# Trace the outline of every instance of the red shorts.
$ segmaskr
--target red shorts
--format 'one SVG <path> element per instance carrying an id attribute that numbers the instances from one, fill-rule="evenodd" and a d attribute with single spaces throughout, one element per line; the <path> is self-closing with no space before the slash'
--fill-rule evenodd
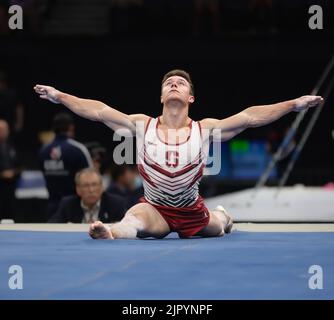
<path id="1" fill-rule="evenodd" d="M 155 207 L 167 223 L 171 231 L 177 232 L 180 238 L 187 238 L 195 235 L 206 226 L 208 225 L 210 216 L 209 211 L 205 206 L 203 198 L 199 196 L 195 204 L 189 207 L 181 208 L 168 207 L 164 206 L 156 205 L 150 203 L 142 196 L 139 201 L 140 202 L 148 203 Z"/>

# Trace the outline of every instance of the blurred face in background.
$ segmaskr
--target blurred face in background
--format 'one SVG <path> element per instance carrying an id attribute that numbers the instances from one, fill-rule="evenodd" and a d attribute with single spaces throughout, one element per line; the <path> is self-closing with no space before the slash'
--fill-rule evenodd
<path id="1" fill-rule="evenodd" d="M 76 186 L 76 191 L 78 195 L 86 206 L 91 207 L 95 205 L 100 199 L 104 190 L 103 189 L 102 179 L 101 178 L 97 173 L 93 172 L 85 172 L 81 174 Z"/>
<path id="2" fill-rule="evenodd" d="M 126 188 L 126 189 L 131 191 L 135 189 L 136 187 L 136 179 L 137 175 L 135 171 L 130 168 L 127 168 L 124 173 L 124 174 L 119 177 L 118 182 L 121 185 Z"/>
<path id="3" fill-rule="evenodd" d="M 68 130 L 67 134 L 70 138 L 74 138 L 75 136 L 75 127 L 74 125 L 70 125 Z"/>
<path id="4" fill-rule="evenodd" d="M 9 134 L 9 128 L 7 122 L 3 120 L 0 120 L 0 143 L 4 143 L 8 140 Z"/>

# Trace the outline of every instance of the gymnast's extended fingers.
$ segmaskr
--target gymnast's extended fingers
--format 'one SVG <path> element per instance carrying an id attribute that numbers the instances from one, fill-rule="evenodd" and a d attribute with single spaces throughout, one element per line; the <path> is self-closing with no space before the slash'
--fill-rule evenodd
<path id="1" fill-rule="evenodd" d="M 324 99 L 320 96 L 311 96 L 311 97 L 308 104 L 309 104 L 310 107 L 313 107 L 319 105 Z"/>
<path id="2" fill-rule="evenodd" d="M 34 88 L 35 92 L 39 94 L 47 93 L 47 92 L 50 87 L 42 85 L 36 85 Z"/>

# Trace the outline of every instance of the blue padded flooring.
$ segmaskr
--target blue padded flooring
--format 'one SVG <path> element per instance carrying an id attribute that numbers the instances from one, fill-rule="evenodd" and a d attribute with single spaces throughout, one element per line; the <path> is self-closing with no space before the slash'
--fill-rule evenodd
<path id="1" fill-rule="evenodd" d="M 222 238 L 212 238 L 178 239 L 174 234 L 163 240 L 121 240 L 111 241 L 90 239 L 87 234 L 79 232 L 46 232 L 0 231 L 0 299 L 154 299 L 206 299 L 210 300 L 233 299 L 334 299 L 334 233 L 287 233 L 235 232 Z M 8 288 L 9 270 L 10 265 L 20 265 L 23 269 L 23 290 L 12 290 Z M 323 270 L 323 290 L 311 290 L 308 286 L 309 279 L 312 275 L 308 273 L 310 265 L 320 265 Z"/>

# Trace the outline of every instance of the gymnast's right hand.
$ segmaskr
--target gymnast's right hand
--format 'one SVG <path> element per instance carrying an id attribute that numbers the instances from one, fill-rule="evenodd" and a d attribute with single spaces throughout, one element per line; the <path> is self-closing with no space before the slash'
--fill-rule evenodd
<path id="1" fill-rule="evenodd" d="M 60 98 L 61 92 L 54 88 L 50 86 L 38 85 L 37 84 L 34 88 L 35 92 L 40 95 L 40 98 L 45 99 L 57 104 L 61 103 L 60 100 Z"/>

